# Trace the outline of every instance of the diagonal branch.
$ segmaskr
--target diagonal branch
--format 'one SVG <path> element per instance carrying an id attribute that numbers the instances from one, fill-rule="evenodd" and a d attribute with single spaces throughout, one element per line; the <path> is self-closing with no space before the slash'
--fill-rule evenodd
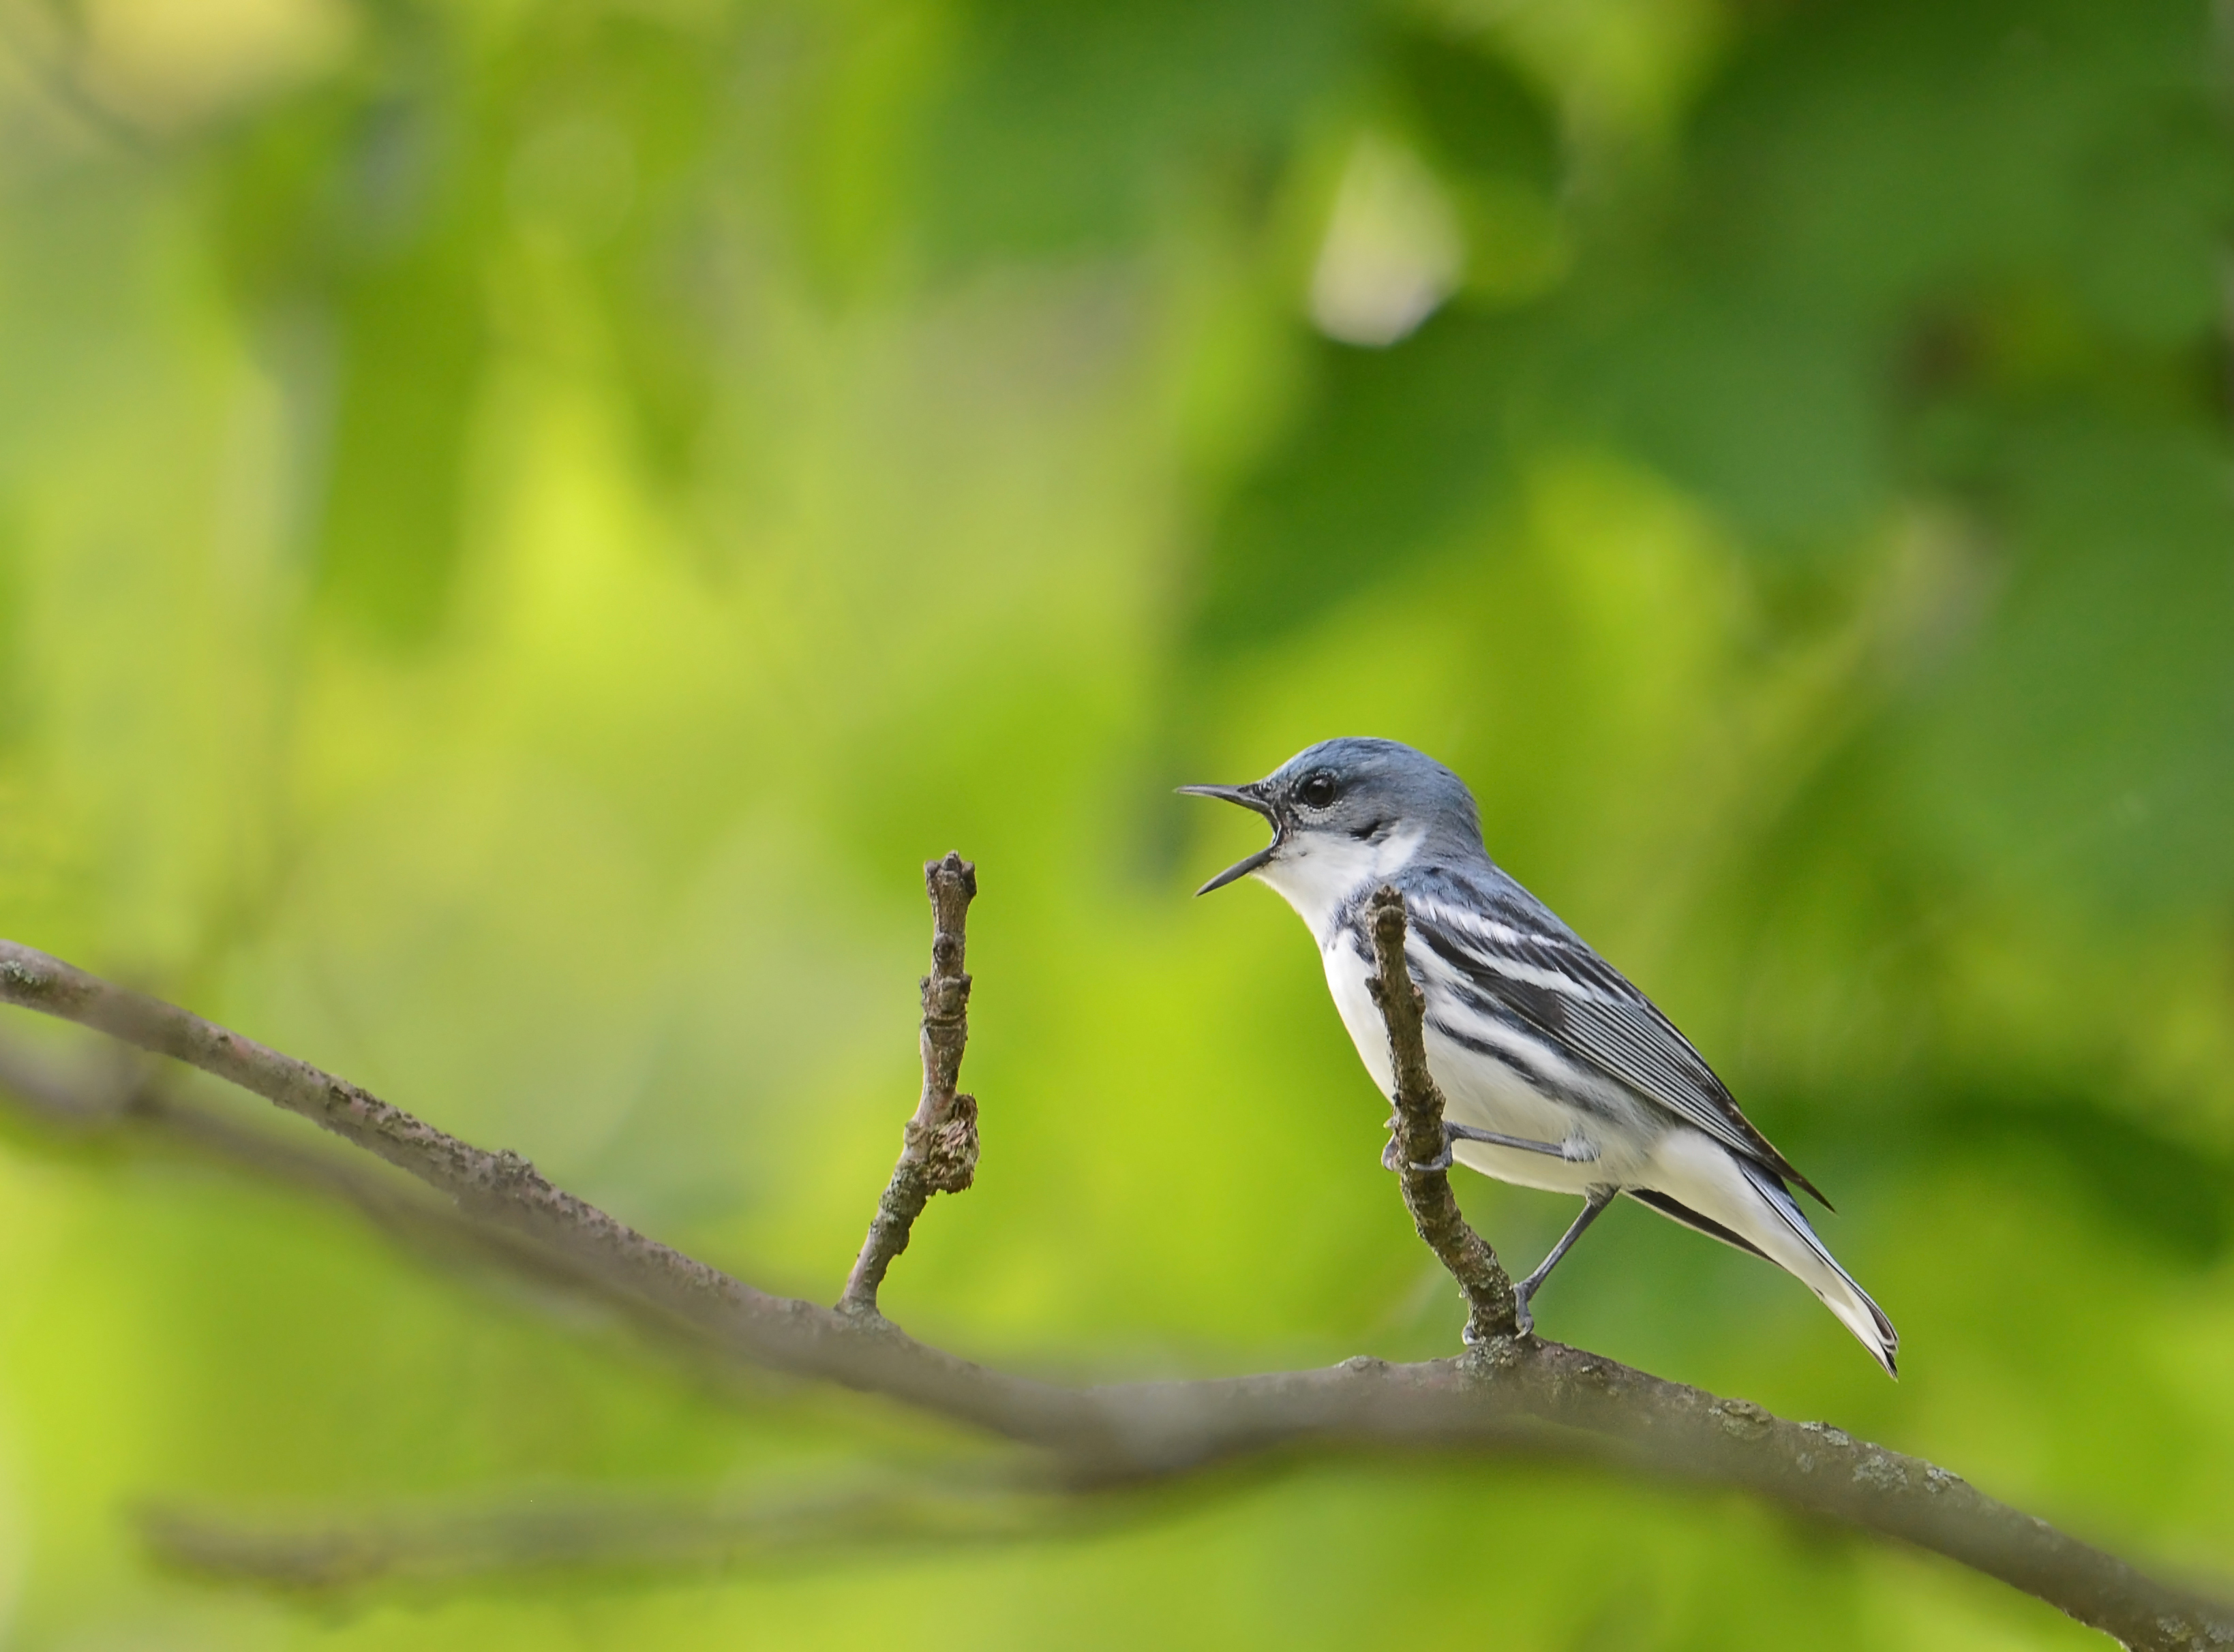
<path id="1" fill-rule="evenodd" d="M 1447 1165 L 1448 1146 L 1443 1129 L 1445 1101 L 1428 1068 L 1424 1043 L 1424 998 L 1405 963 L 1406 911 L 1402 895 L 1386 885 L 1369 900 L 1368 921 L 1375 944 L 1376 973 L 1367 981 L 1373 999 L 1382 1012 L 1390 1046 L 1394 1086 L 1395 1163 L 1405 1202 L 1420 1235 L 1460 1286 L 1470 1308 L 1466 1335 L 1469 1343 L 1518 1335 L 1516 1295 L 1512 1282 L 1487 1243 L 1463 1219 L 1444 1168 L 1422 1169 L 1419 1166 Z M 1391 993 L 1389 982 L 1401 981 L 1401 989 Z"/>
<path id="2" fill-rule="evenodd" d="M 1785 1422 L 1745 1400 L 1725 1400 L 1563 1345 L 1493 1335 L 1460 1357 L 1400 1366 L 1362 1357 L 1329 1368 L 1223 1380 L 1124 1384 L 1078 1391 L 985 1368 L 916 1342 L 881 1320 L 771 1296 L 646 1237 L 547 1181 L 516 1154 L 479 1150 L 338 1079 L 175 1007 L 119 988 L 31 949 L 0 941 L 0 1000 L 72 1021 L 196 1067 L 311 1120 L 447 1194 L 465 1218 L 529 1244 L 556 1269 L 743 1361 L 876 1393 L 1047 1453 L 1061 1479 L 1079 1487 L 1165 1479 L 1278 1450 L 1464 1449 L 1567 1455 L 1691 1482 L 1741 1488 L 1783 1508 L 1906 1542 L 2005 1581 L 2133 1646 L 2159 1652 L 2234 1642 L 2234 1610 L 2196 1591 L 2156 1580 L 1918 1459 L 1871 1446 L 1822 1424 Z"/>
<path id="3" fill-rule="evenodd" d="M 696 1332 L 733 1356 L 781 1371 L 887 1394 L 1026 1443 L 1058 1444 L 1076 1435 L 1078 1407 L 1065 1389 L 982 1368 L 884 1329 L 866 1334 L 861 1322 L 813 1304 L 767 1294 L 653 1240 L 549 1182 L 520 1154 L 475 1148 L 344 1081 L 169 1004 L 116 986 L 33 950 L 0 940 L 0 1000 L 77 1022 L 151 1052 L 180 1060 L 304 1117 L 414 1176 L 450 1198 L 466 1216 L 538 1245 L 597 1290 L 636 1300 L 643 1309 Z"/>
<path id="4" fill-rule="evenodd" d="M 697 1325 L 651 1308 L 639 1292 L 612 1289 L 567 1255 L 474 1217 L 395 1171 L 258 1128 L 179 1097 L 151 1073 L 68 1073 L 10 1041 L 0 1041 L 0 1103 L 49 1139 L 213 1165 L 271 1186 L 306 1193 L 348 1207 L 408 1253 L 451 1272 L 497 1269 L 542 1290 L 559 1290 L 613 1313 L 637 1333 L 681 1357 L 694 1377 L 709 1380 L 716 1389 L 761 1394 L 767 1387 Z"/>
<path id="5" fill-rule="evenodd" d="M 487 1505 L 355 1511 L 338 1515 L 297 1510 L 230 1516 L 159 1504 L 137 1512 L 140 1536 L 155 1560 L 177 1570 L 296 1594 L 336 1594 L 382 1586 L 419 1590 L 553 1570 L 645 1572 L 774 1565 L 792 1569 L 808 1559 L 897 1547 L 913 1550 L 1012 1543 L 1077 1534 L 1146 1512 L 1141 1499 L 1078 1496 L 1052 1487 L 996 1483 L 956 1487 L 914 1484 L 827 1489 L 808 1495 L 750 1499 L 651 1493 L 540 1493 Z"/>
<path id="6" fill-rule="evenodd" d="M 909 1244 L 912 1225 L 933 1193 L 966 1191 L 973 1179 L 978 1154 L 977 1100 L 956 1091 L 967 1038 L 967 1003 L 972 979 L 964 970 L 966 911 L 977 891 L 975 866 L 951 851 L 943 859 L 925 865 L 924 876 L 934 913 L 932 973 L 923 978 L 920 1043 L 924 1081 L 918 1107 L 905 1126 L 903 1148 L 837 1306 L 842 1312 L 879 1318 L 878 1293 L 890 1264 Z"/>

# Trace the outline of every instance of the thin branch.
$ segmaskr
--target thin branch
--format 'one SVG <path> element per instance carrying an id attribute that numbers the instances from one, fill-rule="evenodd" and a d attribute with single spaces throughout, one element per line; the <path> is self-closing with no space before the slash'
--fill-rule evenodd
<path id="1" fill-rule="evenodd" d="M 1060 1445 L 1076 1437 L 1081 1412 L 1067 1390 L 983 1368 L 915 1342 L 894 1330 L 810 1303 L 767 1294 L 654 1241 L 550 1182 L 519 1153 L 482 1150 L 429 1126 L 357 1087 L 184 1010 L 113 984 L 30 949 L 0 940 L 0 1000 L 80 1023 L 151 1052 L 181 1061 L 303 1116 L 415 1177 L 450 1198 L 465 1215 L 531 1241 L 567 1261 L 582 1278 L 697 1331 L 730 1355 L 771 1368 L 890 1395 L 1026 1443 Z"/>
<path id="2" fill-rule="evenodd" d="M 1466 1340 L 1474 1342 L 1518 1335 L 1516 1296 L 1512 1283 L 1487 1243 L 1464 1220 L 1443 1168 L 1422 1169 L 1419 1166 L 1447 1163 L 1443 1098 L 1428 1068 L 1424 1043 L 1424 997 L 1409 974 L 1405 956 L 1407 921 L 1403 896 L 1392 887 L 1383 886 L 1370 899 L 1368 913 L 1375 950 L 1375 971 L 1366 984 L 1383 1018 L 1390 1048 L 1394 1087 L 1395 1163 L 1403 1196 L 1420 1236 L 1459 1283 L 1469 1306 Z M 1401 989 L 1389 991 L 1390 982 L 1401 982 Z"/>
<path id="3" fill-rule="evenodd" d="M 765 1397 L 767 1384 L 693 1322 L 650 1309 L 641 1293 L 615 1289 L 569 1255 L 472 1216 L 395 1170 L 284 1139 L 179 1098 L 147 1071 L 70 1074 L 8 1041 L 0 1041 L 0 1103 L 13 1103 L 14 1116 L 60 1140 L 206 1163 L 273 1187 L 327 1199 L 349 1208 L 405 1250 L 447 1272 L 497 1269 L 542 1291 L 560 1291 L 615 1314 L 640 1336 L 655 1339 L 682 1360 L 693 1376 L 725 1393 Z"/>
<path id="4" fill-rule="evenodd" d="M 972 978 L 964 971 L 966 912 L 977 892 L 976 867 L 951 851 L 941 860 L 926 864 L 924 873 L 935 918 L 931 973 L 922 979 L 920 1047 L 923 1080 L 919 1104 L 905 1128 L 903 1148 L 837 1306 L 841 1312 L 879 1318 L 878 1293 L 890 1265 L 909 1244 L 912 1225 L 934 1192 L 961 1192 L 971 1185 L 978 1156 L 977 1103 L 973 1096 L 957 1094 L 959 1069 L 967 1041 L 967 1005 Z"/>
<path id="5" fill-rule="evenodd" d="M 1948 1472 L 1820 1424 L 1785 1422 L 1748 1401 L 1722 1399 L 1558 1343 L 1494 1336 L 1457 1358 L 1399 1366 L 1361 1357 L 1329 1368 L 1227 1380 L 1125 1384 L 1077 1391 L 981 1367 L 916 1342 L 882 1321 L 768 1295 L 651 1240 L 552 1185 L 517 1155 L 478 1150 L 330 1075 L 176 1008 L 121 989 L 30 949 L 0 941 L 0 1000 L 69 1020 L 199 1068 L 306 1117 L 407 1171 L 455 1200 L 467 1215 L 532 1241 L 601 1287 L 692 1328 L 738 1359 L 878 1394 L 1048 1453 L 1074 1485 L 1107 1484 L 1170 1476 L 1276 1449 L 1442 1448 L 1561 1450 L 1693 1482 L 1741 1488 L 1780 1506 L 1907 1542 L 1999 1578 L 2135 1647 L 2159 1652 L 2234 1642 L 2234 1610 L 2197 1592 L 2146 1577 L 2117 1558 L 1986 1496 Z"/>
<path id="6" fill-rule="evenodd" d="M 781 1562 L 788 1569 L 818 1555 L 852 1556 L 866 1549 L 925 1549 L 1013 1542 L 1065 1535 L 1111 1524 L 1129 1513 L 1121 1497 L 1083 1498 L 1059 1490 L 996 1485 L 963 1489 L 910 1484 L 748 1501 L 702 1496 L 554 1492 L 479 1507 L 226 1516 L 165 1505 L 142 1508 L 136 1518 L 142 1539 L 158 1563 L 183 1572 L 291 1593 L 333 1594 L 384 1585 L 422 1589 L 558 1569 L 635 1572 L 729 1569 Z"/>
<path id="7" fill-rule="evenodd" d="M 229 1512 L 165 1504 L 142 1505 L 134 1515 L 140 1538 L 157 1563 L 188 1575 L 293 1595 L 340 1596 L 382 1588 L 434 1593 L 551 1570 L 642 1575 L 781 1565 L 787 1577 L 805 1564 L 852 1563 L 870 1553 L 1017 1544 L 1102 1535 L 1200 1507 L 1205 1498 L 1253 1491 L 1325 1453 L 1265 1454 L 1185 1474 L 1086 1486 L 1043 1475 L 974 1472 L 970 1465 L 950 1465 L 940 1479 L 854 1487 L 819 1487 L 807 1496 L 752 1498 L 563 1489 L 476 1505 L 325 1512 L 297 1508 Z M 1504 1457 L 1565 1462 L 1592 1455 L 1541 1432 L 1515 1438 Z"/>

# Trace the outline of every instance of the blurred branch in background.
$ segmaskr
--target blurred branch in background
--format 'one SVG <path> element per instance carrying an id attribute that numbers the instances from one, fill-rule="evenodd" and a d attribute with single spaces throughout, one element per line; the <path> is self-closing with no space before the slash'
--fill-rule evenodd
<path id="1" fill-rule="evenodd" d="M 1116 1493 L 1091 1496 L 995 1482 L 975 1487 L 914 1484 L 741 1501 L 696 1496 L 545 1494 L 479 1508 L 221 1518 L 200 1509 L 149 1507 L 139 1515 L 143 1538 L 161 1564 L 192 1574 L 292 1592 L 326 1594 L 376 1587 L 437 1588 L 468 1580 L 574 1568 L 643 1573 L 756 1566 L 818 1555 L 845 1558 L 869 1550 L 937 1548 L 1052 1538 L 1108 1525 L 1148 1506 L 1148 1499 Z"/>
<path id="2" fill-rule="evenodd" d="M 2172 1649 L 2234 1641 L 2234 1610 L 2155 1580 L 1917 1459 L 1866 1444 L 1823 1423 L 1787 1423 L 1747 1401 L 1721 1399 L 1564 1345 L 1508 1334 L 1511 1283 L 1453 1207 L 1421 1225 L 1466 1290 L 1481 1339 L 1460 1357 L 1401 1365 L 1361 1356 L 1329 1368 L 1220 1380 L 1065 1388 L 975 1365 L 912 1340 L 879 1316 L 773 1296 L 654 1241 L 552 1185 L 515 1154 L 476 1149 L 341 1081 L 171 1005 L 119 988 L 32 950 L 0 941 L 0 997 L 191 1064 L 310 1118 L 454 1199 L 457 1224 L 493 1231 L 493 1250 L 630 1303 L 637 1317 L 688 1329 L 737 1359 L 884 1395 L 1044 1453 L 1049 1486 L 1080 1493 L 1173 1480 L 1264 1453 L 1442 1448 L 1556 1455 L 1747 1492 L 1786 1509 L 1908 1542 L 2005 1581 L 2135 1648 Z M 288 1586 L 332 1586 L 360 1577 L 439 1574 L 597 1558 L 616 1564 L 702 1564 L 829 1528 L 805 1514 L 641 1505 L 601 1516 L 574 1506 L 271 1537 L 172 1512 L 150 1518 L 158 1551 L 179 1564 Z M 925 869 L 937 922 L 932 976 L 925 984 L 925 1107 L 951 1099 L 962 1041 L 963 920 L 975 879 L 951 857 Z M 970 1505 L 911 1491 L 833 1505 L 838 1534 L 1000 1537 L 1005 1521 L 1038 1529 L 1031 1510 L 995 1501 L 990 1527 L 972 1526 Z M 36 1069 L 0 1071 L 46 1117 L 96 1129 L 104 1120 L 154 1119 L 184 1142 L 212 1139 L 134 1087 L 117 1096 L 70 1094 Z M 304 1160 L 266 1160 L 230 1139 L 220 1151 L 383 1214 L 386 1198 Z M 1402 1014 L 1404 994 L 1380 994 L 1399 1074 L 1425 1072 L 1419 1022 Z M 1400 1093 L 1401 1138 L 1440 1136 L 1415 1084 Z M 1401 954 L 1401 904 L 1388 904 L 1375 929 L 1385 969 Z M 1416 1179 L 1441 1173 L 1407 1172 L 1407 1202 L 1423 1209 Z M 895 1243 L 870 1241 L 887 1263 L 906 1237 L 901 1223 Z"/>

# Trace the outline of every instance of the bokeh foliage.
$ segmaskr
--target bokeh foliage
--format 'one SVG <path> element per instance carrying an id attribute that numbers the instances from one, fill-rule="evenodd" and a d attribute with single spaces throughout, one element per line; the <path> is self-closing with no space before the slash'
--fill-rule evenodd
<path id="1" fill-rule="evenodd" d="M 1259 890 L 1187 901 L 1251 830 L 1166 797 L 1176 780 L 1246 778 L 1329 733 L 1388 733 L 1435 751 L 1474 781 L 1494 852 L 1657 996 L 1841 1210 L 1827 1235 L 1904 1331 L 1898 1388 L 1789 1281 L 1634 1209 L 1608 1219 L 1540 1304 L 1546 1333 L 1925 1453 L 2079 1529 L 2207 1573 L 2234 1557 L 2234 497 L 2228 489 L 2228 39 L 2200 0 L 0 0 L 0 931 L 169 995 L 363 1082 L 768 1286 L 833 1296 L 909 1105 L 922 859 L 956 846 L 980 861 L 971 1085 L 985 1101 L 981 1185 L 933 1208 L 886 1301 L 920 1335 L 1052 1372 L 1206 1371 L 1448 1348 L 1459 1317 L 1375 1166 L 1380 1118 L 1293 919 Z M 310 1612 L 151 1575 L 121 1517 L 146 1495 L 346 1506 L 608 1484 L 751 1491 L 961 1451 L 964 1443 L 876 1409 L 803 1395 L 731 1405 L 560 1305 L 408 1260 L 347 1218 L 204 1172 L 74 1150 L 16 1131 L 0 1155 L 0 1631 L 17 1646 L 1341 1645 L 1412 1633 L 1520 1648 L 2082 1645 L 2048 1612 L 1938 1565 L 1792 1529 L 1742 1504 L 1473 1463 L 1319 1467 L 1120 1534 L 682 1580 L 582 1578 Z M 1423 324 L 1378 349 L 1310 324 L 1368 155 L 1459 248 Z M 1529 1258 L 1567 1218 L 1553 1200 L 1476 1185 L 1466 1196 L 1497 1243 Z"/>

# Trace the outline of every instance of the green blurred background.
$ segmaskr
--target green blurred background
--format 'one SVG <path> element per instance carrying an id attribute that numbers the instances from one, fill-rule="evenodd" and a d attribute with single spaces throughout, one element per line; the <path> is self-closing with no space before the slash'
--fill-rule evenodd
<path id="1" fill-rule="evenodd" d="M 909 1329 L 970 1355 L 1055 1374 L 1199 1374 L 1453 1348 L 1460 1314 L 1376 1163 L 1382 1119 L 1294 918 L 1260 887 L 1189 899 L 1259 828 L 1168 787 L 1255 776 L 1317 737 L 1380 733 L 1424 746 L 1475 785 L 1493 853 L 1658 998 L 1842 1212 L 1824 1231 L 1904 1333 L 1898 1387 L 1790 1280 L 1633 1206 L 1610 1216 L 1541 1303 L 1546 1334 L 1925 1454 L 2085 1534 L 2197 1575 L 2234 1573 L 2234 500 L 2229 481 L 2229 14 L 2194 0 L 0 0 L 0 932 L 165 994 L 351 1078 L 768 1288 L 834 1297 L 912 1103 L 924 859 L 954 846 L 979 861 L 970 1085 L 985 1107 L 980 1185 L 933 1207 L 885 1296 Z M 14 1126 L 0 1139 L 0 1640 L 35 1649 L 1349 1645 L 1414 1634 L 1509 1649 L 2094 1646 L 2047 1609 L 1935 1561 L 1792 1525 L 1747 1502 L 1479 1461 L 1328 1465 L 1184 1503 L 1148 1525 L 1044 1543 L 292 1605 L 151 1570 L 125 1516 L 138 1499 L 346 1511 L 621 1487 L 749 1495 L 970 1449 L 887 1407 L 807 1394 L 726 1401 L 577 1309 L 411 1260 L 352 1217 L 203 1168 L 72 1149 Z M 1468 1208 L 1509 1255 L 1532 1261 L 1572 1213 L 1564 1202 L 1469 1182 Z"/>

